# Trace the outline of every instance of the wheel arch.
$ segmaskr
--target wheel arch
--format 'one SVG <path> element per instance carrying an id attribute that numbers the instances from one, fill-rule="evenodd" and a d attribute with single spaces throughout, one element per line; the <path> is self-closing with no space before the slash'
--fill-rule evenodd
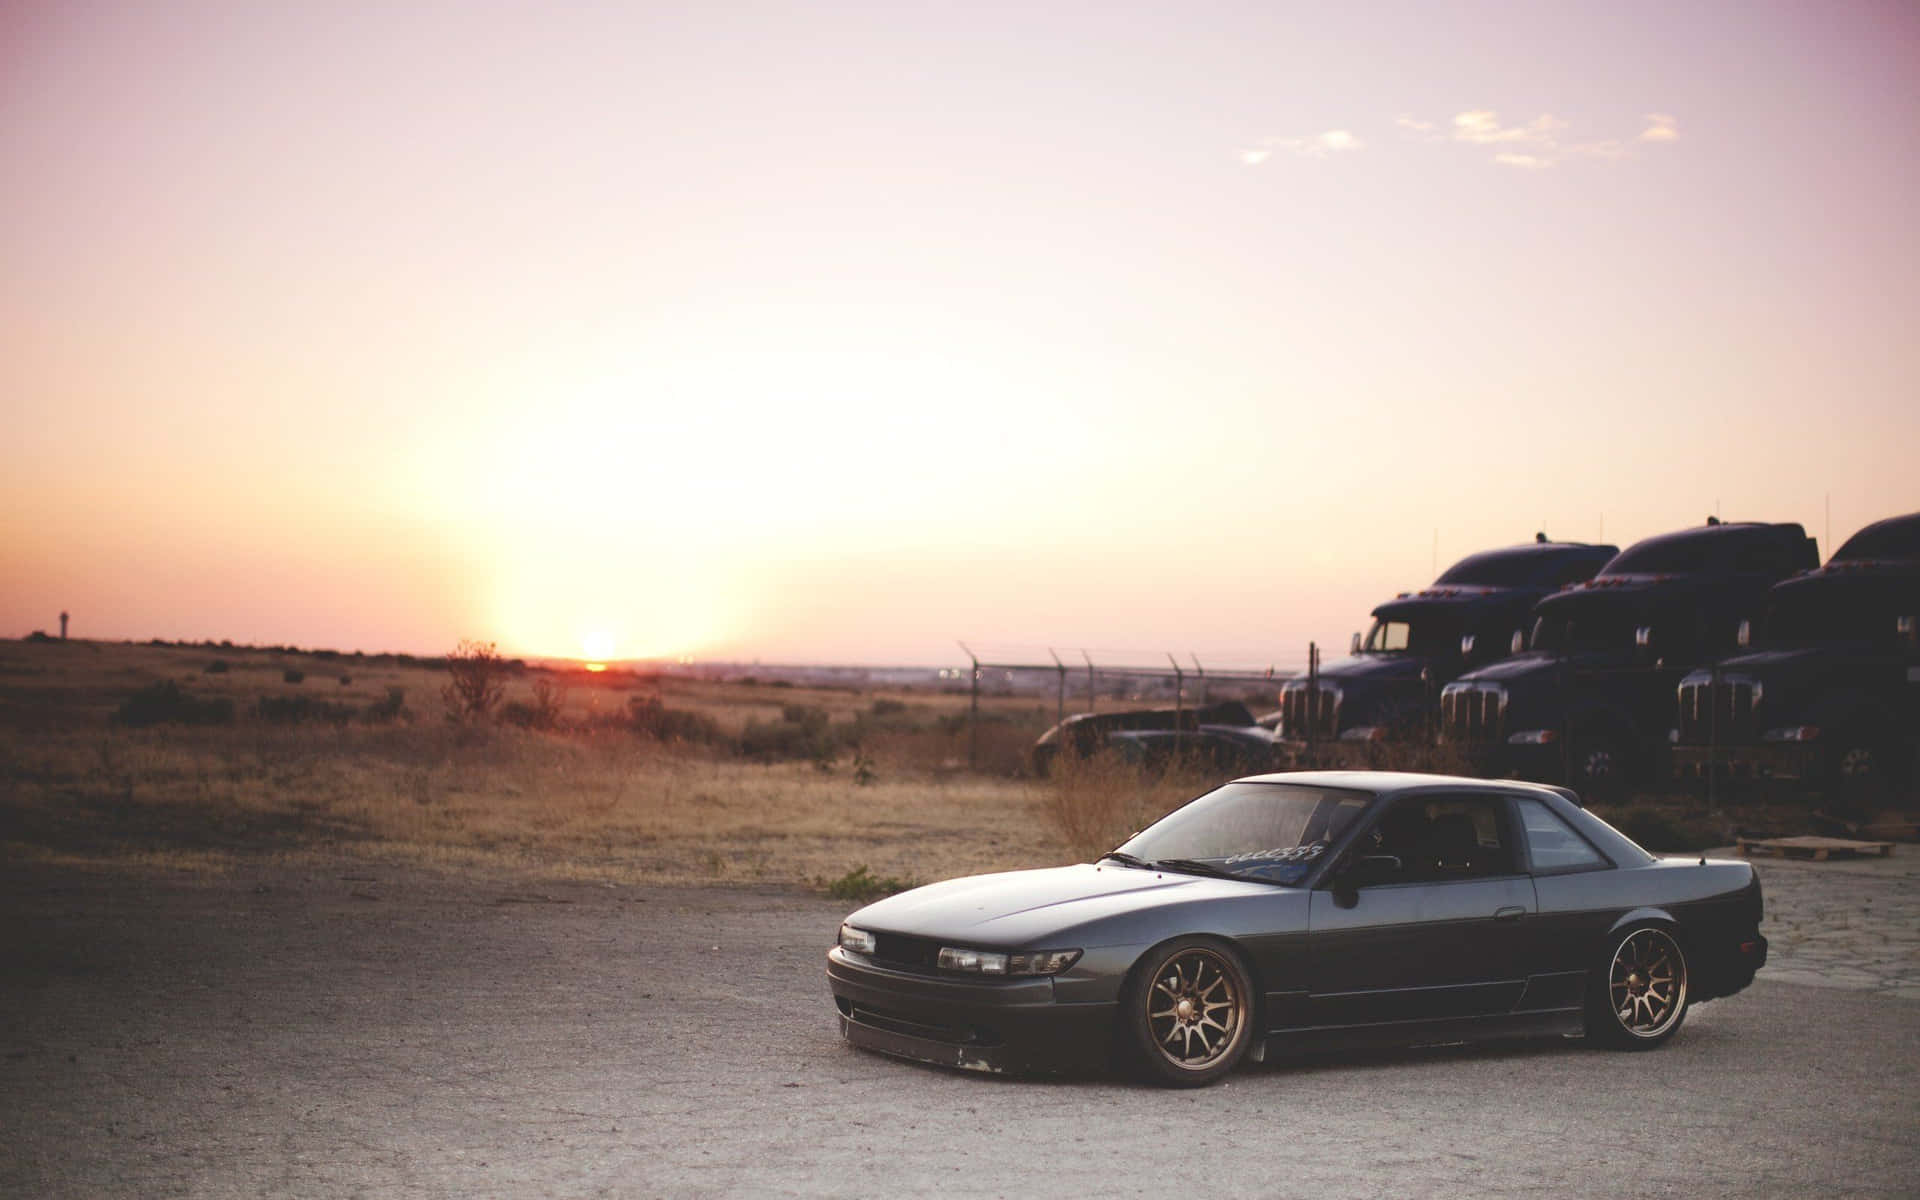
<path id="1" fill-rule="evenodd" d="M 1620 916 L 1608 927 L 1606 938 L 1611 939 L 1633 927 L 1650 924 L 1665 927 L 1675 934 L 1684 947 L 1686 942 L 1684 927 L 1670 911 L 1657 906 L 1646 906 L 1630 910 Z"/>
<path id="2" fill-rule="evenodd" d="M 1167 946 L 1180 941 L 1201 940 L 1214 943 L 1232 952 L 1246 972 L 1252 987 L 1250 1002 L 1256 1041 L 1263 1037 L 1266 1004 L 1265 997 L 1266 982 L 1256 958 L 1242 942 L 1234 936 L 1213 930 L 1198 930 L 1175 933 L 1161 938 L 1140 950 L 1122 979 L 1119 994 L 1126 995 L 1148 963 Z"/>

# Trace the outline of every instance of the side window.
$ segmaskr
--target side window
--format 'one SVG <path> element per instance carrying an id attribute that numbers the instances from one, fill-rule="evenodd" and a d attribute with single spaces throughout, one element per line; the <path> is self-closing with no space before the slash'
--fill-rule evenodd
<path id="1" fill-rule="evenodd" d="M 1571 827 L 1538 799 L 1521 798 L 1517 801 L 1534 871 L 1541 874 L 1567 872 L 1606 865 L 1606 860 Z"/>
<path id="2" fill-rule="evenodd" d="M 1402 866 L 1395 882 L 1437 882 L 1490 877 L 1514 873 L 1514 856 L 1506 835 L 1502 798 L 1490 796 L 1433 796 L 1401 799 L 1371 832 L 1374 845 L 1368 852 L 1400 858 Z"/>

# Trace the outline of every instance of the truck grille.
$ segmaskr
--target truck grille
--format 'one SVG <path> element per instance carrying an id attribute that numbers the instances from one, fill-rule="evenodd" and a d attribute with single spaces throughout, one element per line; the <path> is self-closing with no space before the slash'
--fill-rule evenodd
<path id="1" fill-rule="evenodd" d="M 1708 679 L 1688 679 L 1678 688 L 1678 740 L 1681 744 L 1706 745 L 1716 740 L 1723 744 L 1749 743 L 1757 739 L 1755 709 L 1761 692 L 1755 681 L 1741 676 L 1725 675 L 1715 683 Z"/>
<path id="2" fill-rule="evenodd" d="M 1501 742 L 1504 738 L 1504 727 L 1508 697 L 1504 685 L 1488 683 L 1453 683 L 1443 689 L 1441 699 L 1442 739 L 1451 743 L 1467 745 Z"/>
<path id="3" fill-rule="evenodd" d="M 1337 733 L 1341 693 L 1338 687 L 1325 683 L 1312 684 L 1301 682 L 1288 684 L 1281 692 L 1282 734 L 1288 739 L 1305 740 L 1309 735 L 1309 727 L 1316 739 L 1333 739 Z"/>

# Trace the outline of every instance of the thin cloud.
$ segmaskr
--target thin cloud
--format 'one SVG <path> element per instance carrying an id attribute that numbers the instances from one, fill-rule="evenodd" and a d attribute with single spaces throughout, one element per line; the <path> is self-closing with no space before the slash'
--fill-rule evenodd
<path id="1" fill-rule="evenodd" d="M 1501 126 L 1497 113 L 1490 110 L 1471 110 L 1454 115 L 1452 122 L 1454 140 L 1475 144 L 1502 144 L 1515 143 L 1552 146 L 1558 132 L 1567 128 L 1567 123 L 1549 114 L 1544 114 L 1523 125 L 1507 127 Z"/>
<path id="2" fill-rule="evenodd" d="M 1363 148 L 1365 143 L 1348 130 L 1336 129 L 1309 136 L 1265 139 L 1254 147 L 1242 149 L 1238 155 L 1245 165 L 1256 166 L 1267 161 L 1277 149 L 1302 157 L 1322 158 L 1331 154 L 1355 151 Z"/>
<path id="3" fill-rule="evenodd" d="M 1392 124 L 1406 135 L 1397 140 L 1402 145 L 1412 142 L 1457 144 L 1492 149 L 1488 160 L 1497 165 L 1527 170 L 1544 169 L 1571 158 L 1613 161 L 1635 157 L 1637 144 L 1673 142 L 1680 138 L 1676 117 L 1665 113 L 1645 113 L 1646 128 L 1631 138 L 1614 137 L 1564 142 L 1561 136 L 1570 129 L 1570 123 L 1548 111 L 1520 124 L 1506 125 L 1494 109 L 1469 109 L 1438 122 L 1407 113 L 1395 115 Z M 1368 144 L 1349 129 L 1335 129 L 1308 136 L 1266 138 L 1238 151 L 1239 160 L 1248 167 L 1261 165 L 1279 152 L 1313 159 L 1358 150 Z"/>
<path id="4" fill-rule="evenodd" d="M 1680 139 L 1676 120 L 1672 115 L 1661 113 L 1644 114 L 1650 125 L 1638 135 L 1638 140 L 1646 142 L 1671 142 Z"/>

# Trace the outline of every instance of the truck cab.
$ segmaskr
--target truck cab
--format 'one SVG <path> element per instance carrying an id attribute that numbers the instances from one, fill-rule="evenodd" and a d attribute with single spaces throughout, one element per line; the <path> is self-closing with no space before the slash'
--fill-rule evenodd
<path id="1" fill-rule="evenodd" d="M 1675 685 L 1689 669 L 1737 650 L 1737 630 L 1762 612 L 1768 588 L 1783 577 L 1818 564 L 1816 545 L 1798 524 L 1724 523 L 1711 519 L 1707 525 L 1645 539 L 1618 555 L 1591 579 L 1544 598 L 1536 607 L 1530 650 L 1464 673 L 1441 691 L 1441 740 L 1464 751 L 1478 771 L 1565 783 L 1585 794 L 1602 793 L 1660 774 Z"/>
<path id="2" fill-rule="evenodd" d="M 1748 651 L 1685 675 L 1678 683 L 1672 735 L 1674 773 L 1684 778 L 1701 778 L 1714 771 L 1730 776 L 1793 779 L 1831 790 L 1866 792 L 1913 778 L 1917 728 L 1920 722 L 1920 512 L 1868 524 L 1845 543 L 1824 567 L 1787 578 L 1770 589 L 1764 620 L 1749 626 Z"/>
<path id="3" fill-rule="evenodd" d="M 1590 577 L 1618 553 L 1614 546 L 1548 541 L 1543 533 L 1532 543 L 1473 554 L 1453 565 L 1428 587 L 1416 593 L 1404 592 L 1374 608 L 1367 633 L 1354 635 L 1349 656 L 1289 682 L 1281 690 L 1280 745 L 1291 760 L 1343 766 L 1372 765 L 1382 742 L 1426 742 L 1431 736 L 1440 687 L 1460 673 L 1523 649 L 1533 605 L 1546 595 Z"/>

